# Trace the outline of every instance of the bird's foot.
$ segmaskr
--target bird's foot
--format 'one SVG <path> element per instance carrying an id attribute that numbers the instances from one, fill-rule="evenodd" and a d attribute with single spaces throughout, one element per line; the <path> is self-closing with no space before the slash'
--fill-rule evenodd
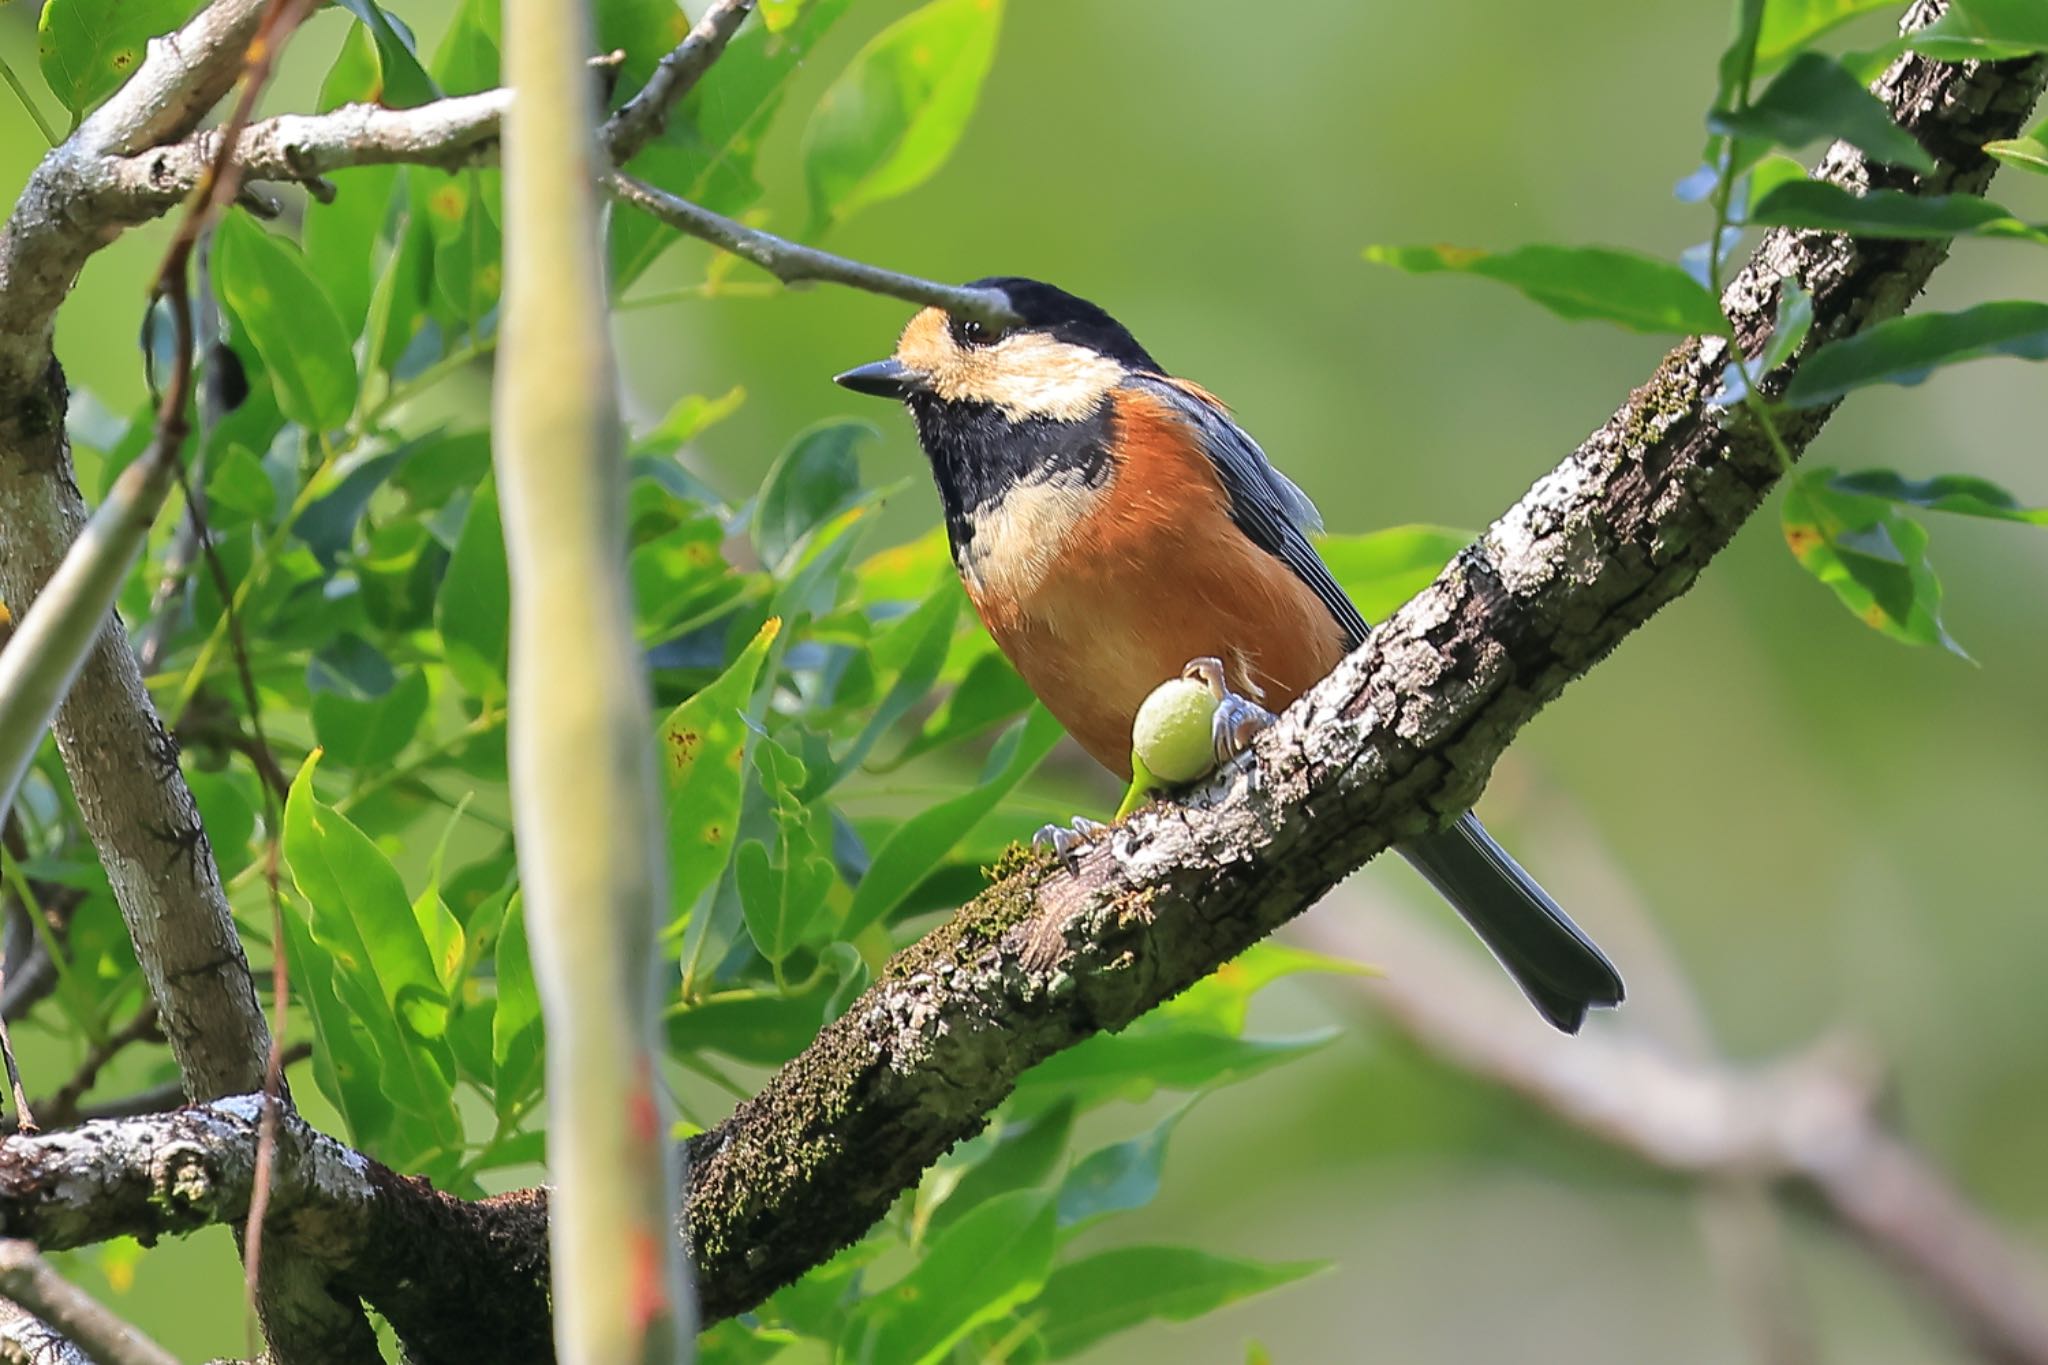
<path id="1" fill-rule="evenodd" d="M 1247 750 L 1258 733 L 1275 724 L 1277 717 L 1259 704 L 1231 690 L 1221 659 L 1211 656 L 1191 660 L 1184 668 L 1182 676 L 1205 684 L 1218 703 L 1212 721 L 1212 742 L 1217 764 L 1227 763 Z"/>
<path id="2" fill-rule="evenodd" d="M 1041 827 L 1034 835 L 1032 841 L 1034 847 L 1048 847 L 1062 861 L 1073 863 L 1089 850 L 1100 836 L 1108 831 L 1109 826 L 1083 816 L 1074 816 L 1067 825 L 1052 823 Z"/>

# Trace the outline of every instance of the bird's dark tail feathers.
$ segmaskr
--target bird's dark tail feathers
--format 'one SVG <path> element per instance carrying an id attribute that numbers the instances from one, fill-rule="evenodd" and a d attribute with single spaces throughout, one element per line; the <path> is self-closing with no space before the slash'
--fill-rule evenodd
<path id="1" fill-rule="evenodd" d="M 1567 1033 L 1577 1033 L 1588 1008 L 1616 1006 L 1624 997 L 1623 982 L 1613 965 L 1525 870 L 1487 832 L 1475 816 L 1467 812 L 1454 826 L 1399 846 L 1399 850 L 1459 912 L 1549 1022 Z"/>

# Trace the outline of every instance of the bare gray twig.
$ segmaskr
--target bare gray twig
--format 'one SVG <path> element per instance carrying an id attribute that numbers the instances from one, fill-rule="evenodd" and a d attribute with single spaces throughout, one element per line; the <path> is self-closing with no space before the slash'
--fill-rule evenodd
<path id="1" fill-rule="evenodd" d="M 755 0 L 716 0 L 701 15 L 681 44 L 663 57 L 642 89 L 624 104 L 603 127 L 600 136 L 613 161 L 622 167 L 665 129 L 668 116 L 721 54 L 729 40 L 755 6 Z"/>
<path id="2" fill-rule="evenodd" d="M 844 258 L 755 229 L 616 171 L 605 178 L 612 195 L 676 229 L 753 262 L 787 285 L 827 281 L 918 304 L 942 308 L 960 317 L 976 319 L 995 326 L 1008 326 L 1020 321 L 1002 290 L 945 285 Z"/>

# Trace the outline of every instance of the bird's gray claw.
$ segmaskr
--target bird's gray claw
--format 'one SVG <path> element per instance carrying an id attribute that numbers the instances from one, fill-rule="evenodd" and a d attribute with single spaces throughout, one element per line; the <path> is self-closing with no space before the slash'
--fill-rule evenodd
<path id="1" fill-rule="evenodd" d="M 1068 825 L 1048 824 L 1040 828 L 1034 835 L 1032 841 L 1034 847 L 1049 847 L 1061 861 L 1072 863 L 1088 851 L 1099 837 L 1108 830 L 1108 826 L 1083 816 L 1074 816 Z"/>
<path id="2" fill-rule="evenodd" d="M 1212 655 L 1190 660 L 1183 669 L 1183 677 L 1204 683 L 1218 702 L 1212 723 L 1212 741 L 1217 763 L 1225 764 L 1248 749 L 1257 734 L 1275 723 L 1275 715 L 1255 702 L 1231 691 L 1222 661 Z"/>
<path id="3" fill-rule="evenodd" d="M 1219 702 L 1212 721 L 1212 741 L 1218 764 L 1226 763 L 1249 749 L 1257 734 L 1273 725 L 1278 717 L 1256 703 L 1233 693 L 1227 693 Z"/>

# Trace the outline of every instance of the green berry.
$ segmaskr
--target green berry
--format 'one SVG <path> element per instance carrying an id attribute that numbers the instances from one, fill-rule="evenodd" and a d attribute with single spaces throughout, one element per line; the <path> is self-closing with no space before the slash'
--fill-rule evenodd
<path id="1" fill-rule="evenodd" d="M 1206 685 L 1194 679 L 1176 678 L 1163 683 L 1150 694 L 1139 709 L 1133 725 L 1133 751 L 1152 774 L 1165 783 L 1185 783 L 1205 775 L 1216 765 L 1211 725 L 1218 703 Z"/>

